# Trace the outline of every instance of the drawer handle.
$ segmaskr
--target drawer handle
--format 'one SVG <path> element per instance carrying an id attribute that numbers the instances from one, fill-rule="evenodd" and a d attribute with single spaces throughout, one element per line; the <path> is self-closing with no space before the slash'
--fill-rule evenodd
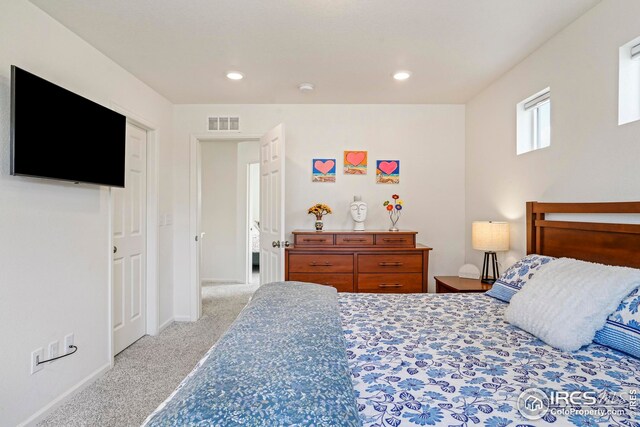
<path id="1" fill-rule="evenodd" d="M 403 242 L 407 240 L 408 239 L 402 238 L 383 238 L 383 241 L 388 242 Z"/>
<path id="2" fill-rule="evenodd" d="M 328 240 L 326 239 L 312 239 L 306 238 L 302 240 L 305 242 L 325 242 Z"/>
<path id="3" fill-rule="evenodd" d="M 385 267 L 398 266 L 402 266 L 405 264 L 401 262 L 380 262 L 379 265 L 380 266 Z"/>
<path id="4" fill-rule="evenodd" d="M 383 283 L 378 285 L 380 286 L 378 287 L 383 288 L 398 288 L 404 286 L 401 284 L 397 283 L 389 284 Z"/>
<path id="5" fill-rule="evenodd" d="M 346 239 L 342 239 L 346 242 L 364 242 L 367 240 L 363 239 L 354 239 L 344 238 Z"/>
<path id="6" fill-rule="evenodd" d="M 328 262 L 326 262 L 323 264 L 317 264 L 316 262 L 312 262 L 308 264 L 310 265 L 309 266 L 325 267 L 332 266 L 334 265 Z"/>

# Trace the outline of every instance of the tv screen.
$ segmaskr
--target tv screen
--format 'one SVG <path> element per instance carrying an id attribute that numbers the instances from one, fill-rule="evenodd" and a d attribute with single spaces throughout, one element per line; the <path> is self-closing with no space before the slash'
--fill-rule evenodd
<path id="1" fill-rule="evenodd" d="M 11 110 L 11 174 L 87 183 L 118 187 L 125 187 L 125 173 L 126 120 L 124 116 L 17 67 L 12 65 Z"/>

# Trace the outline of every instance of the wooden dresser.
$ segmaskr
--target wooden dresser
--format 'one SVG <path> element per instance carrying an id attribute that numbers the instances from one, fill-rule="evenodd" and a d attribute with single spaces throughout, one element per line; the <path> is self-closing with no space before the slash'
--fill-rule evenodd
<path id="1" fill-rule="evenodd" d="M 428 292 L 428 261 L 431 248 L 416 244 L 417 232 L 407 231 L 394 232 L 384 231 L 365 231 L 361 232 L 349 231 L 294 231 L 294 246 L 285 249 L 285 280 L 309 282 L 332 286 L 341 292 L 410 293 Z"/>

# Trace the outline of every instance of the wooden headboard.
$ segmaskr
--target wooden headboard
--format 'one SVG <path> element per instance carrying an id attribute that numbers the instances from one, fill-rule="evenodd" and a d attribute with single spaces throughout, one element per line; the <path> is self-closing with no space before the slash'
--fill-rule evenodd
<path id="1" fill-rule="evenodd" d="M 584 222 L 551 220 L 545 218 L 546 214 L 640 214 L 640 202 L 582 203 L 553 203 L 527 202 L 527 254 L 534 253 L 558 257 L 569 257 L 599 263 L 640 268 L 640 224 Z"/>

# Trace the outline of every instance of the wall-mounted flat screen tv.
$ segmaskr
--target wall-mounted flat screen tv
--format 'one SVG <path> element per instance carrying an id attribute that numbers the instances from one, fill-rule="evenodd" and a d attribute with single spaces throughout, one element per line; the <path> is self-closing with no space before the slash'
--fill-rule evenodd
<path id="1" fill-rule="evenodd" d="M 117 187 L 125 187 L 126 117 L 85 98 L 12 65 L 11 106 L 11 174 L 94 184 Z"/>

